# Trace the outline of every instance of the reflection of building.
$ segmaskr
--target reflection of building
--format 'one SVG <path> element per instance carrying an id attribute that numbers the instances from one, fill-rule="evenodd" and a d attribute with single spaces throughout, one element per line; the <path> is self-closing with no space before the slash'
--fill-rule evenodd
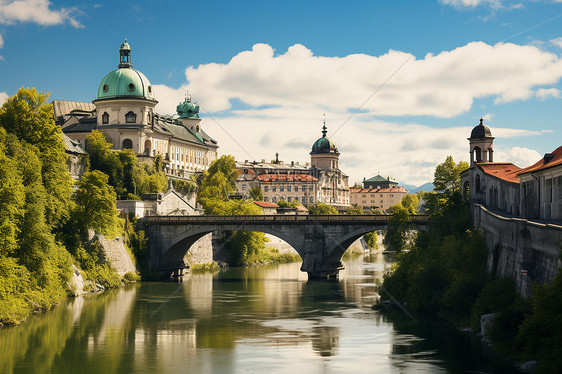
<path id="1" fill-rule="evenodd" d="M 350 188 L 350 201 L 351 205 L 356 205 L 361 207 L 366 210 L 374 210 L 374 209 L 386 211 L 396 204 L 400 203 L 403 197 L 410 193 L 409 191 L 403 187 L 398 185 L 398 183 L 382 176 L 378 175 L 363 181 L 363 188 Z"/>
<path id="2" fill-rule="evenodd" d="M 310 153 L 311 163 L 301 164 L 297 162 L 286 164 L 278 159 L 268 162 L 251 162 L 237 163 L 238 174 L 237 187 L 239 193 L 246 195 L 251 188 L 260 188 L 266 201 L 277 202 L 283 200 L 289 202 L 296 200 L 304 204 L 313 204 L 319 202 L 323 202 L 342 210 L 346 209 L 350 203 L 348 177 L 339 168 L 339 153 L 335 143 L 326 136 L 327 130 L 324 124 L 321 138 L 314 142 Z"/>
<path id="3" fill-rule="evenodd" d="M 130 45 L 125 41 L 119 48 L 120 60 L 118 68 L 107 73 L 98 86 L 96 99 L 91 103 L 53 100 L 55 118 L 65 134 L 85 147 L 85 138 L 92 130 L 97 129 L 109 137 L 114 149 L 132 149 L 138 156 L 142 156 L 149 160 L 157 155 L 162 155 L 165 161 L 167 174 L 180 176 L 207 169 L 208 165 L 217 158 L 217 142 L 208 136 L 201 127 L 199 115 L 199 106 L 188 98 L 177 106 L 177 114 L 173 117 L 161 115 L 155 112 L 155 107 L 158 102 L 151 84 L 144 74 L 132 67 Z"/>
<path id="4" fill-rule="evenodd" d="M 489 127 L 483 124 L 482 118 L 480 124 L 473 128 L 470 139 L 470 168 L 461 174 L 461 183 L 465 197 L 469 197 L 472 202 L 482 204 L 490 208 L 525 218 L 537 218 L 549 220 L 562 220 L 562 146 L 557 148 L 554 152 L 546 154 L 543 158 L 533 165 L 523 169 L 511 163 L 493 161 L 493 138 Z"/>

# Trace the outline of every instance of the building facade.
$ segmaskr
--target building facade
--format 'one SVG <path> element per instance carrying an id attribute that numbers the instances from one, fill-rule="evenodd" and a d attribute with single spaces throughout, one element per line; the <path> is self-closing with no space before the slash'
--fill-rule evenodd
<path id="1" fill-rule="evenodd" d="M 132 67 L 130 46 L 126 41 L 121 44 L 119 51 L 120 60 L 117 69 L 111 71 L 104 76 L 98 87 L 96 99 L 89 103 L 55 100 L 53 104 L 56 121 L 66 135 L 87 149 L 86 138 L 95 128 L 105 134 L 113 145 L 113 149 L 131 149 L 141 158 L 148 161 L 159 155 L 163 157 L 166 171 L 169 176 L 185 177 L 196 172 L 204 171 L 217 157 L 218 143 L 203 131 L 199 114 L 199 106 L 188 97 L 176 107 L 177 113 L 173 116 L 166 116 L 154 112 L 157 102 L 154 90 L 147 77 L 141 72 Z"/>
<path id="2" fill-rule="evenodd" d="M 361 207 L 365 210 L 376 210 L 384 212 L 388 211 L 393 205 L 400 203 L 403 197 L 409 194 L 408 190 L 401 186 L 396 187 L 380 188 L 350 188 L 350 197 L 351 205 L 356 205 Z"/>
<path id="3" fill-rule="evenodd" d="M 339 168 L 339 152 L 334 142 L 326 136 L 327 130 L 324 122 L 322 137 L 314 142 L 310 153 L 311 163 L 302 163 L 296 162 L 286 163 L 280 160 L 277 153 L 275 161 L 266 162 L 263 158 L 261 162 L 237 162 L 236 166 L 238 171 L 237 192 L 243 196 L 247 196 L 251 188 L 261 188 L 265 201 L 277 203 L 282 200 L 287 202 L 298 201 L 305 205 L 315 204 L 321 202 L 331 205 L 342 211 L 347 209 L 350 204 L 350 195 L 347 176 Z"/>
<path id="4" fill-rule="evenodd" d="M 562 217 L 562 147 L 558 147 L 554 152 L 547 154 L 535 164 L 523 169 L 509 162 L 493 162 L 493 139 L 490 128 L 485 125 L 481 119 L 480 124 L 473 128 L 469 139 L 470 168 L 461 174 L 461 183 L 463 195 L 472 202 L 484 205 L 488 208 L 522 218 L 561 221 Z"/>

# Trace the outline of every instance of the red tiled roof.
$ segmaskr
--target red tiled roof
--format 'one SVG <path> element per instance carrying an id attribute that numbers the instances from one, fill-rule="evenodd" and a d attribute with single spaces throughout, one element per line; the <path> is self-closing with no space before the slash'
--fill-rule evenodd
<path id="1" fill-rule="evenodd" d="M 261 201 L 254 201 L 255 204 L 263 208 L 278 208 L 279 206 L 277 204 L 269 202 Z"/>
<path id="2" fill-rule="evenodd" d="M 319 180 L 311 175 L 305 174 L 263 174 L 257 176 L 257 179 L 262 182 L 284 181 L 291 182 L 316 182 Z"/>
<path id="3" fill-rule="evenodd" d="M 522 169 L 516 175 L 520 175 L 532 172 L 534 172 L 550 168 L 556 166 L 562 165 L 562 146 L 559 146 L 556 150 L 549 154 L 546 154 L 543 158 L 533 165 Z"/>
<path id="4" fill-rule="evenodd" d="M 483 172 L 487 174 L 508 182 L 515 183 L 519 183 L 520 181 L 516 174 L 522 169 L 511 163 L 489 162 L 491 163 L 477 163 L 477 166 L 481 168 Z"/>
<path id="5" fill-rule="evenodd" d="M 409 191 L 402 186 L 397 186 L 399 187 L 378 188 L 369 189 L 367 188 L 350 188 L 350 193 L 391 193 L 404 192 L 408 193 Z"/>

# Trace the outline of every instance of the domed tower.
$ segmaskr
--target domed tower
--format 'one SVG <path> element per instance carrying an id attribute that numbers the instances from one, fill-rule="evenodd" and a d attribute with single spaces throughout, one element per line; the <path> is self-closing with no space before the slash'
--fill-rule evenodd
<path id="1" fill-rule="evenodd" d="M 331 139 L 326 136 L 327 132 L 327 128 L 324 121 L 322 133 L 322 137 L 315 141 L 313 145 L 310 153 L 311 157 L 311 166 L 316 169 L 322 170 L 331 169 L 339 169 L 338 161 L 339 163 L 339 153 L 336 144 Z"/>
<path id="2" fill-rule="evenodd" d="M 146 127 L 153 124 L 154 108 L 158 102 L 155 98 L 153 88 L 145 75 L 132 67 L 131 54 L 131 48 L 126 39 L 119 47 L 119 61 L 118 68 L 107 73 L 101 81 L 98 87 L 96 100 L 93 101 L 97 111 L 97 125 L 99 129 L 111 137 L 114 147 L 118 149 L 131 148 L 137 153 L 146 153 L 144 143 L 139 137 L 138 129 Z M 124 132 L 127 128 L 130 134 Z"/>
<path id="3" fill-rule="evenodd" d="M 493 143 L 494 137 L 492 136 L 490 128 L 483 123 L 482 117 L 479 124 L 472 129 L 471 135 L 468 139 L 470 143 L 470 167 L 474 167 L 476 163 L 489 162 L 493 162 Z"/>

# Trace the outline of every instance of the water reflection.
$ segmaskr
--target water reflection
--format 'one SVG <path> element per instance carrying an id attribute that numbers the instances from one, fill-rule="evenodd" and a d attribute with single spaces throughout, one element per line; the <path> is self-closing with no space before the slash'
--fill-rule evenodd
<path id="1" fill-rule="evenodd" d="M 411 333 L 408 320 L 396 329 L 390 321 L 370 309 L 376 297 L 375 280 L 381 278 L 386 267 L 385 258 L 380 255 L 368 261 L 354 260 L 347 262 L 340 281 L 307 281 L 307 275 L 299 271 L 299 264 L 291 264 L 231 270 L 214 275 L 208 274 L 187 276 L 183 283 L 147 283 L 117 290 L 93 297 L 76 298 L 48 313 L 31 318 L 19 327 L 0 329 L 0 372 L 5 373 L 75 372 L 88 373 L 125 373 L 136 372 L 157 373 L 248 372 L 286 373 L 294 370 L 310 372 L 372 372 L 377 370 L 398 372 L 446 370 L 447 366 L 437 352 L 434 343 L 420 332 Z"/>

